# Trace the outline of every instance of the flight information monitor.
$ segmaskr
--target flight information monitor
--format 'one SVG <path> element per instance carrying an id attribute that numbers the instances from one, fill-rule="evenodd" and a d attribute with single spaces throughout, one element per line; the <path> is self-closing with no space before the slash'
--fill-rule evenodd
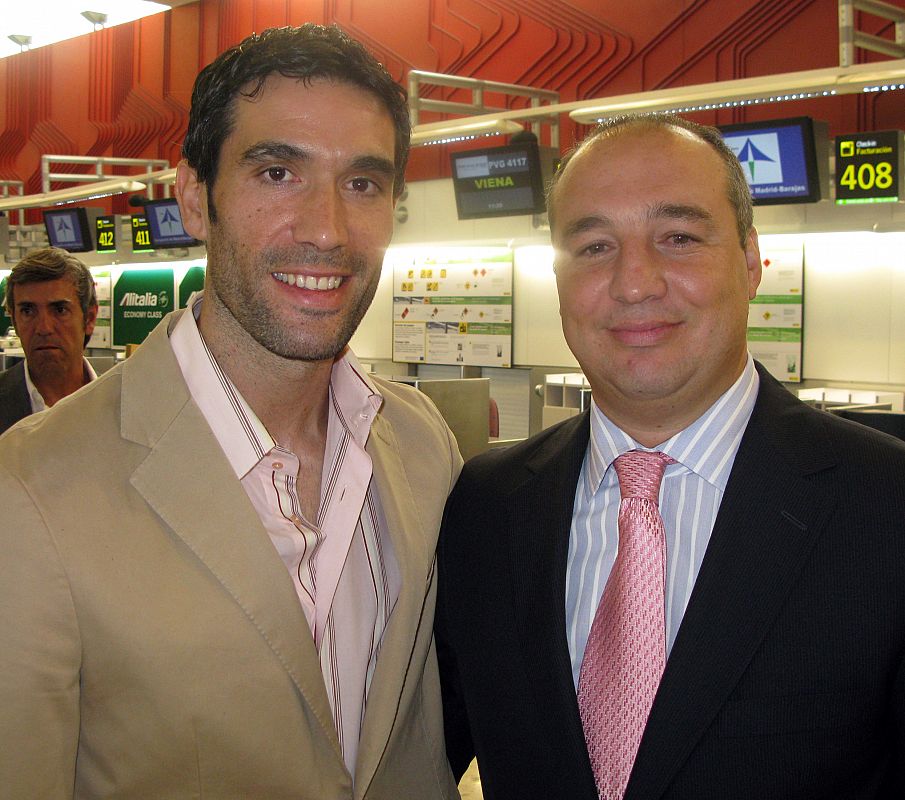
<path id="1" fill-rule="evenodd" d="M 177 201 L 171 198 L 161 200 L 149 201 L 144 204 L 145 215 L 148 221 L 151 246 L 155 249 L 161 249 L 177 247 L 188 247 L 197 245 L 198 241 L 188 234 L 184 229 Z"/>
<path id="2" fill-rule="evenodd" d="M 86 209 L 82 207 L 50 210 L 43 212 L 44 223 L 50 245 L 72 252 L 88 252 L 94 249 L 93 239 L 90 231 Z"/>
<path id="3" fill-rule="evenodd" d="M 817 202 L 828 195 L 828 138 L 825 124 L 815 122 L 807 116 L 736 125 L 719 126 L 725 142 L 737 156 L 749 185 L 755 205 Z"/>
<path id="4" fill-rule="evenodd" d="M 535 142 L 524 142 L 500 147 L 464 151 L 451 154 L 451 159 L 454 189 L 459 219 L 467 219 L 543 213 L 545 209 L 542 174 L 538 147 Z"/>

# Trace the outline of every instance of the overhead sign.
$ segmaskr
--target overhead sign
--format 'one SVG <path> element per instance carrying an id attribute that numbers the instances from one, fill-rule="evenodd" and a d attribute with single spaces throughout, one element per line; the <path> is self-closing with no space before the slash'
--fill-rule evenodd
<path id="1" fill-rule="evenodd" d="M 175 309 L 175 295 L 174 269 L 141 269 L 123 270 L 113 289 L 113 346 L 123 346 L 130 344 L 140 344 L 165 315 Z"/>
<path id="2" fill-rule="evenodd" d="M 866 132 L 837 136 L 835 148 L 836 204 L 846 204 L 896 202 L 903 197 L 902 186 L 903 131 L 892 131 Z"/>
<path id="3" fill-rule="evenodd" d="M 95 221 L 97 246 L 95 250 L 99 253 L 111 253 L 116 252 L 116 226 L 115 217 L 111 215 L 105 215 L 103 216 L 98 216 Z"/>
<path id="4" fill-rule="evenodd" d="M 132 238 L 132 248 L 133 252 L 149 252 L 152 250 L 148 220 L 144 214 L 131 214 Z"/>

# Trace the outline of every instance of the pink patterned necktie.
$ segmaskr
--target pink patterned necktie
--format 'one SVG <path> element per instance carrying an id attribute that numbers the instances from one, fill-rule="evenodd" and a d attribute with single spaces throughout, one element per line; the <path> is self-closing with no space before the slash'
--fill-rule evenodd
<path id="1" fill-rule="evenodd" d="M 659 488 L 666 465 L 675 461 L 664 453 L 634 450 L 619 456 L 614 463 L 620 486 L 621 500 L 618 518 L 619 540 L 618 553 L 594 619 L 581 666 L 578 689 L 579 710 L 599 796 L 603 800 L 620 800 L 623 796 L 665 663 L 666 655 L 664 598 L 665 570 L 665 535 L 658 505 Z"/>

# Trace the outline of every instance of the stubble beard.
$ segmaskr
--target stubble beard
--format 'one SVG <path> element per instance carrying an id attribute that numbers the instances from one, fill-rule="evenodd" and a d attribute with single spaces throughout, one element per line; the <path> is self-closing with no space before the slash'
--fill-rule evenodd
<path id="1" fill-rule="evenodd" d="M 308 265 L 328 266 L 342 271 L 345 281 L 367 275 L 370 270 L 363 254 L 344 251 L 324 254 L 310 247 L 268 248 L 251 258 L 228 239 L 214 235 L 208 242 L 208 279 L 220 303 L 234 319 L 261 347 L 282 358 L 311 362 L 333 360 L 342 353 L 368 309 L 376 292 L 380 270 L 373 270 L 373 278 L 361 287 L 344 308 L 338 311 L 298 308 L 296 317 L 288 322 L 279 315 L 267 298 L 271 273 L 284 271 L 285 265 L 301 266 Z"/>

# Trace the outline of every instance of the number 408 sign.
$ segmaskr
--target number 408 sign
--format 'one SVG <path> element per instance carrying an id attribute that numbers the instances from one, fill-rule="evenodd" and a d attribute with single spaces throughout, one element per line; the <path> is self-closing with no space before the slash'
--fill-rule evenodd
<path id="1" fill-rule="evenodd" d="M 880 131 L 860 133 L 836 137 L 835 166 L 836 204 L 896 202 L 903 196 L 902 187 L 903 131 Z"/>

